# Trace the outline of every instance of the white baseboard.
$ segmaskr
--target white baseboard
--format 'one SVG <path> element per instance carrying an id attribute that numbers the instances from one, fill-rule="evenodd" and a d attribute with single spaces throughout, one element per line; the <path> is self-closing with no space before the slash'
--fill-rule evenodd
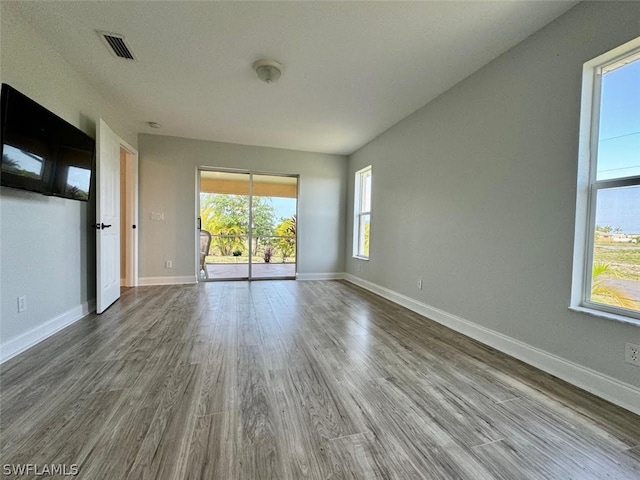
<path id="1" fill-rule="evenodd" d="M 296 280 L 304 281 L 319 280 L 340 280 L 345 278 L 345 274 L 342 272 L 333 272 L 329 273 L 298 273 L 296 276 Z"/>
<path id="2" fill-rule="evenodd" d="M 178 276 L 156 277 L 140 277 L 139 279 L 138 286 L 172 285 L 195 284 L 197 283 L 197 277 L 194 275 L 190 276 Z"/>
<path id="3" fill-rule="evenodd" d="M 95 300 L 90 300 L 69 310 L 58 316 L 0 345 L 0 364 L 3 363 L 37 344 L 59 331 L 79 320 L 89 313 L 95 310 Z"/>
<path id="4" fill-rule="evenodd" d="M 640 389 L 636 387 L 530 345 L 418 301 L 399 293 L 350 274 L 345 274 L 344 279 L 404 307 L 520 360 L 632 412 L 640 415 Z"/>

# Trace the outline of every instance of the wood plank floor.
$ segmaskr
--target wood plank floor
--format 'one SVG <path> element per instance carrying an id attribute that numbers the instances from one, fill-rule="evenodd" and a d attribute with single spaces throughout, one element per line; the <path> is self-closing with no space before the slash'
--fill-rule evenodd
<path id="1" fill-rule="evenodd" d="M 0 367 L 0 464 L 78 464 L 80 479 L 573 479 L 640 479 L 640 418 L 385 300 L 343 282 L 214 282 L 191 286 L 144 287 L 126 290 L 120 300 L 101 316 L 89 316 Z"/>

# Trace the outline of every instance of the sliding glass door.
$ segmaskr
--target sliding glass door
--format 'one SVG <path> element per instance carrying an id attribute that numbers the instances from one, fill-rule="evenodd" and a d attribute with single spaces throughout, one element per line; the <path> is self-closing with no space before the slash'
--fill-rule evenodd
<path id="1" fill-rule="evenodd" d="M 298 180 L 296 176 L 200 170 L 199 216 L 200 256 L 199 268 L 201 280 L 295 278 L 297 249 L 297 200 Z"/>
<path id="2" fill-rule="evenodd" d="M 201 250 L 200 279 L 218 278 L 233 279 L 247 279 L 249 275 L 250 174 L 202 171 L 200 177 L 200 246 Z"/>
<path id="3" fill-rule="evenodd" d="M 295 278 L 296 271 L 297 197 L 297 177 L 265 175 L 254 174 L 252 178 L 253 182 L 252 199 L 252 240 L 254 247 L 254 254 L 252 258 L 251 272 L 253 278 Z"/>

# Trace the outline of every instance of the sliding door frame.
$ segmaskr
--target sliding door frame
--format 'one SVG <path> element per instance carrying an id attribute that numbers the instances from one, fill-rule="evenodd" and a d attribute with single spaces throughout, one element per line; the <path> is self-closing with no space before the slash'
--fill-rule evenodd
<path id="1" fill-rule="evenodd" d="M 196 262 L 195 271 L 198 282 L 227 281 L 249 281 L 295 279 L 297 276 L 299 255 L 298 242 L 300 182 L 300 174 L 290 174 L 265 171 L 201 166 L 196 169 L 196 256 L 195 254 Z M 240 174 L 249 174 L 249 230 L 247 234 L 249 251 L 248 260 L 248 277 L 215 278 L 201 279 L 199 275 L 200 267 L 200 245 L 199 232 L 201 228 L 200 215 L 201 173 L 206 171 L 213 172 Z M 295 213 L 296 217 L 295 252 L 295 271 L 293 276 L 259 277 L 253 277 L 252 267 L 253 219 L 253 179 L 254 175 L 296 178 L 296 209 Z"/>

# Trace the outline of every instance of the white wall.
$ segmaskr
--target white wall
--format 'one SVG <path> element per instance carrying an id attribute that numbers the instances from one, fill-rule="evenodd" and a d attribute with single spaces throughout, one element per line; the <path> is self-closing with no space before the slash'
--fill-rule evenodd
<path id="1" fill-rule="evenodd" d="M 239 145 L 143 134 L 139 136 L 140 166 L 140 273 L 141 283 L 153 283 L 164 277 L 171 277 L 195 280 L 196 244 L 196 172 L 199 167 L 232 168 L 265 172 L 300 174 L 298 209 L 298 271 L 301 276 L 330 275 L 343 272 L 346 198 L 346 157 L 280 149 Z M 150 221 L 151 212 L 164 212 L 164 221 Z M 165 269 L 165 260 L 173 260 L 173 269 Z"/>
<path id="2" fill-rule="evenodd" d="M 94 202 L 87 203 L 44 196 L 3 187 L 0 191 L 0 342 L 2 348 L 0 359 L 22 348 L 49 331 L 77 318 L 95 296 L 95 234 L 90 225 L 93 221 L 95 211 Z M 102 116 L 117 133 L 132 145 L 137 143 L 135 128 L 124 120 L 125 115 L 101 98 L 84 79 L 74 72 L 68 63 L 20 17 L 14 12 L 10 3 L 0 2 L 1 27 L 0 68 L 0 81 L 9 84 L 95 138 L 95 124 Z M 17 296 L 27 295 L 27 311 L 17 314 Z"/>
<path id="3" fill-rule="evenodd" d="M 640 35 L 640 3 L 636 2 L 582 3 L 351 155 L 349 173 L 346 270 L 352 275 L 473 323 L 478 331 L 492 331 L 557 356 L 591 370 L 636 387 L 640 386 L 640 370 L 624 362 L 625 341 L 640 341 L 640 328 L 569 311 L 573 247 L 582 63 Z M 353 173 L 368 164 L 373 164 L 373 193 L 370 262 L 352 259 Z M 417 290 L 417 279 L 424 279 L 423 291 Z"/>

